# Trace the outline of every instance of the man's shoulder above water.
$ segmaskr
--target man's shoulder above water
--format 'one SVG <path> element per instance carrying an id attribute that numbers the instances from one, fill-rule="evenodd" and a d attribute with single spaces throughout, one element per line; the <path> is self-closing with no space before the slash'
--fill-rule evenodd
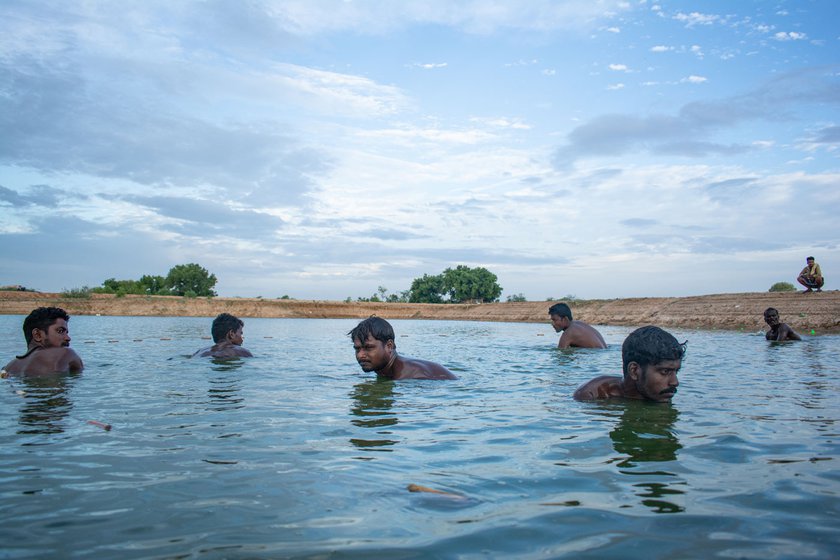
<path id="1" fill-rule="evenodd" d="M 206 348 L 197 351 L 192 357 L 209 357 L 222 359 L 238 357 L 253 357 L 253 354 L 248 350 L 240 346 L 224 344 L 222 345 L 216 345 Z"/>
<path id="2" fill-rule="evenodd" d="M 559 348 L 573 347 L 605 349 L 607 346 L 601 334 L 594 328 L 583 321 L 573 320 L 569 326 L 564 331 L 558 343 Z"/>
<path id="3" fill-rule="evenodd" d="M 17 357 L 8 363 L 3 369 L 8 375 L 42 375 L 56 373 L 72 373 L 82 371 L 84 367 L 82 359 L 71 347 L 51 347 L 49 348 L 35 348 L 23 356 Z"/>
<path id="4" fill-rule="evenodd" d="M 623 377 L 608 375 L 603 375 L 594 378 L 580 386 L 573 394 L 574 400 L 593 400 L 620 397 L 624 397 L 623 384 Z"/>
<path id="5" fill-rule="evenodd" d="M 442 365 L 427 360 L 412 358 L 401 357 L 400 355 L 395 374 L 394 379 L 456 379 L 458 378 Z"/>

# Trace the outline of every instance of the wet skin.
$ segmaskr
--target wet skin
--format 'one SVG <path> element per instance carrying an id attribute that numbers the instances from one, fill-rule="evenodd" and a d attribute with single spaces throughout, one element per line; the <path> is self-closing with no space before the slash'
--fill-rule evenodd
<path id="1" fill-rule="evenodd" d="M 39 329 L 33 329 L 31 341 L 28 347 L 26 355 L 16 358 L 8 363 L 3 369 L 8 374 L 21 374 L 38 375 L 42 374 L 76 372 L 83 370 L 83 362 L 76 352 L 69 348 L 71 339 L 69 333 L 69 329 L 66 319 L 59 318 L 45 330 Z"/>
<path id="2" fill-rule="evenodd" d="M 241 346 L 244 341 L 243 326 L 234 330 L 229 331 L 224 340 L 210 347 L 199 350 L 191 357 L 207 357 L 222 358 L 245 357 L 253 357 L 251 352 Z"/>
<path id="3" fill-rule="evenodd" d="M 677 375 L 681 366 L 681 360 L 665 360 L 655 364 L 649 364 L 643 368 L 637 362 L 629 362 L 627 369 L 627 373 L 624 377 L 610 376 L 599 376 L 584 384 L 575 391 L 574 396 L 575 400 L 590 400 L 614 398 L 625 398 L 649 400 L 656 402 L 669 402 L 676 393 L 679 385 Z"/>
<path id="4" fill-rule="evenodd" d="M 456 379 L 458 378 L 442 365 L 430 361 L 399 356 L 393 340 L 382 342 L 369 334 L 364 342 L 354 338 L 353 345 L 356 359 L 363 371 L 367 372 L 374 371 L 380 376 L 396 380 L 405 379 Z"/>

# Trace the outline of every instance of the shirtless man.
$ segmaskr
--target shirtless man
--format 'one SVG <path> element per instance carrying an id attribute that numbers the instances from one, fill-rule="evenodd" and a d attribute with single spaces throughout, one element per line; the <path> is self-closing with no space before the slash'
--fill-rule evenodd
<path id="1" fill-rule="evenodd" d="M 252 353 L 241 346 L 244 340 L 243 332 L 244 322 L 238 318 L 228 313 L 222 313 L 215 318 L 212 324 L 211 332 L 215 345 L 202 349 L 195 352 L 192 357 L 211 357 L 219 359 L 225 359 L 239 357 L 253 357 Z"/>
<path id="2" fill-rule="evenodd" d="M 813 256 L 806 257 L 806 265 L 800 273 L 797 279 L 798 282 L 805 287 L 804 293 L 812 292 L 815 287 L 817 292 L 820 292 L 825 280 L 822 275 L 820 265 L 816 263 Z"/>
<path id="3" fill-rule="evenodd" d="M 31 312 L 23 321 L 23 331 L 27 346 L 27 352 L 9 362 L 2 370 L 3 375 L 16 375 L 20 374 L 39 375 L 54 373 L 73 373 L 82 371 L 84 366 L 81 358 L 75 351 L 69 348 L 70 340 L 68 325 L 69 316 L 63 309 L 55 307 L 39 307 Z"/>
<path id="4" fill-rule="evenodd" d="M 765 310 L 764 315 L 764 319 L 770 328 L 766 334 L 766 340 L 776 341 L 793 340 L 803 340 L 788 324 L 780 322 L 779 313 L 775 308 L 770 307 Z"/>
<path id="5" fill-rule="evenodd" d="M 646 326 L 633 331 L 625 340 L 622 346 L 623 377 L 613 376 L 599 376 L 580 386 L 574 393 L 575 400 L 588 400 L 618 398 L 625 398 L 647 400 L 657 402 L 669 402 L 676 393 L 679 383 L 677 377 L 685 351 L 685 343 L 680 344 L 673 336 L 662 329 L 654 326 Z"/>
<path id="6" fill-rule="evenodd" d="M 365 372 L 375 371 L 379 376 L 394 380 L 413 379 L 456 379 L 458 378 L 442 365 L 429 361 L 399 356 L 396 351 L 395 336 L 392 327 L 386 320 L 372 316 L 361 322 L 348 333 L 353 342 L 357 362 Z"/>
<path id="7" fill-rule="evenodd" d="M 601 334 L 595 329 L 586 323 L 579 320 L 573 320 L 571 311 L 568 305 L 564 303 L 558 303 L 551 306 L 548 311 L 551 322 L 556 332 L 563 331 L 558 343 L 558 348 L 576 347 L 605 349 L 607 346 Z"/>

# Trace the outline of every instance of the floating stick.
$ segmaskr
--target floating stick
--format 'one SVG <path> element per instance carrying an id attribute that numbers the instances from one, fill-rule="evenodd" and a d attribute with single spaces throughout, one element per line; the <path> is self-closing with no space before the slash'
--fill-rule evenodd
<path id="1" fill-rule="evenodd" d="M 459 499 L 467 499 L 463 496 L 458 494 L 439 490 L 415 484 L 408 484 L 407 489 L 411 492 L 422 492 L 438 494 L 449 497 Z"/>
<path id="2" fill-rule="evenodd" d="M 110 424 L 105 423 L 94 420 L 88 420 L 87 423 L 101 428 L 107 431 L 110 431 L 112 427 Z"/>

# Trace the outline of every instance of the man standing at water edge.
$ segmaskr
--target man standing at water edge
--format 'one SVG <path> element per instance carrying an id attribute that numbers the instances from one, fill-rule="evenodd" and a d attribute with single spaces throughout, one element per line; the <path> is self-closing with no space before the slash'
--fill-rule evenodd
<path id="1" fill-rule="evenodd" d="M 799 283 L 807 288 L 804 293 L 812 292 L 815 287 L 817 292 L 820 292 L 825 280 L 822 275 L 820 265 L 816 263 L 813 256 L 806 257 L 806 265 L 800 273 L 797 279 Z"/>
<path id="2" fill-rule="evenodd" d="M 68 322 L 70 317 L 63 309 L 55 307 L 39 307 L 32 311 L 23 321 L 23 331 L 27 346 L 27 352 L 9 362 L 2 370 L 2 374 L 22 374 L 37 375 L 55 373 L 75 373 L 83 370 L 83 362 L 77 353 L 69 348 L 70 340 Z"/>
<path id="3" fill-rule="evenodd" d="M 676 393 L 679 383 L 677 377 L 685 351 L 685 342 L 681 344 L 673 336 L 662 329 L 654 326 L 646 326 L 633 331 L 625 340 L 622 346 L 623 377 L 611 376 L 599 376 L 580 386 L 574 393 L 575 400 L 592 400 L 619 397 L 660 402 L 669 402 Z"/>
<path id="4" fill-rule="evenodd" d="M 221 359 L 225 359 L 237 357 L 253 357 L 252 353 L 241 346 L 244 340 L 243 330 L 244 326 L 244 322 L 238 318 L 228 313 L 222 313 L 217 316 L 212 323 L 211 332 L 215 345 L 197 351 L 192 357 L 211 357 Z"/>
<path id="5" fill-rule="evenodd" d="M 442 365 L 429 361 L 399 356 L 396 351 L 395 336 L 392 327 L 386 320 L 373 316 L 361 322 L 347 334 L 352 338 L 356 359 L 364 372 L 376 371 L 377 375 L 394 380 L 411 379 L 456 379 L 458 378 Z"/>
<path id="6" fill-rule="evenodd" d="M 776 341 L 793 340 L 801 340 L 801 338 L 790 326 L 785 323 L 780 322 L 779 313 L 775 308 L 770 307 L 765 310 L 764 315 L 764 319 L 770 328 L 766 334 L 766 340 Z"/>
<path id="7" fill-rule="evenodd" d="M 556 332 L 563 331 L 558 343 L 558 348 L 578 347 L 585 348 L 594 348 L 603 349 L 607 347 L 606 343 L 600 333 L 595 329 L 586 323 L 578 320 L 573 320 L 571 311 L 568 305 L 564 303 L 558 303 L 551 306 L 548 311 L 551 322 Z"/>

